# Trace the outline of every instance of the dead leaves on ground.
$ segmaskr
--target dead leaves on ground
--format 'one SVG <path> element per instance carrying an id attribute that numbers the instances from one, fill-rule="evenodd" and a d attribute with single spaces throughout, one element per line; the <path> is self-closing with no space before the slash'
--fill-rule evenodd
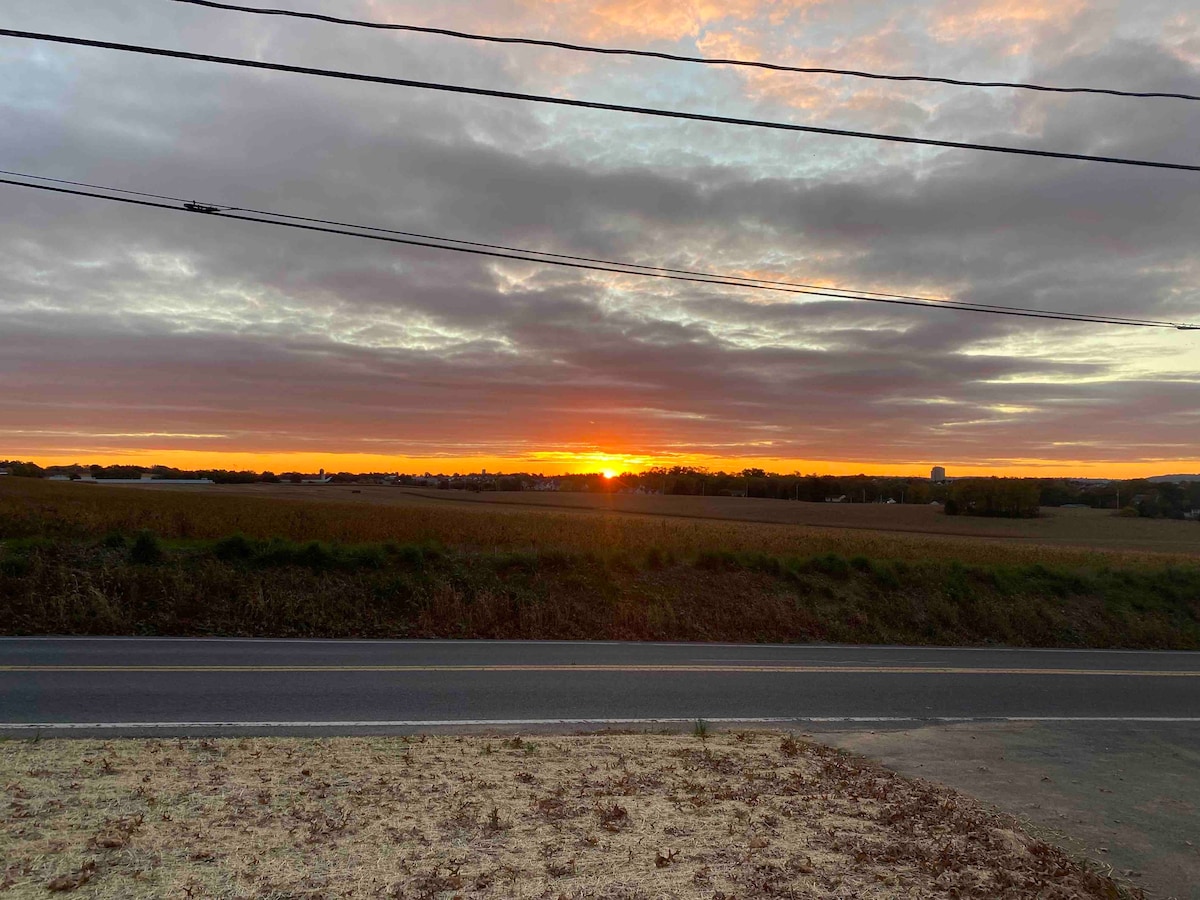
<path id="1" fill-rule="evenodd" d="M 0 841 L 8 866 L 0 876 L 0 892 L 14 887 L 109 898 L 211 896 L 440 900 L 507 897 L 629 900 L 640 897 L 775 898 L 924 896 L 1056 900 L 1116 897 L 1114 883 L 1079 866 L 1058 849 L 1027 837 L 1015 823 L 945 789 L 904 778 L 849 755 L 793 737 L 744 732 L 733 735 L 712 734 L 702 743 L 689 736 L 614 734 L 525 740 L 490 738 L 173 741 L 0 745 L 0 780 L 8 799 L 7 816 L 0 810 Z"/>

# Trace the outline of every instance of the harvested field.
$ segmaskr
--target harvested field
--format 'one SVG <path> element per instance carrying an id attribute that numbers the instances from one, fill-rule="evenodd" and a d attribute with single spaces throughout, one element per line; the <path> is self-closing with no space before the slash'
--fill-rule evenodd
<path id="1" fill-rule="evenodd" d="M 224 492 L 333 501 L 346 501 L 388 505 L 416 505 L 427 508 L 470 504 L 473 508 L 589 511 L 631 515 L 799 526 L 811 529 L 831 529 L 1024 542 L 1097 549 L 1200 554 L 1200 528 L 1189 522 L 1116 517 L 1111 510 L 1044 508 L 1038 519 L 1010 519 L 944 515 L 940 507 L 924 505 L 828 504 L 749 498 L 582 493 L 578 492 L 474 492 L 394 487 L 231 485 L 217 488 Z"/>
<path id="2" fill-rule="evenodd" d="M 1126 890 L 1023 832 L 1017 823 L 947 789 L 901 777 L 852 756 L 776 733 L 755 732 L 698 737 L 675 735 L 601 735 L 537 738 L 459 737 L 299 740 L 44 741 L 0 744 L 0 775 L 9 803 L 0 820 L 0 893 L 13 898 L 44 897 L 55 892 L 90 898 L 228 897 L 233 898 L 617 898 L 850 897 L 1113 898 Z"/>
<path id="3" fill-rule="evenodd" d="M 1200 526 L 1193 522 L 1124 519 L 1093 510 L 1054 510 L 1040 520 L 1010 520 L 946 517 L 931 507 L 823 504 L 751 499 L 572 494 L 477 494 L 384 487 L 258 485 L 191 488 L 81 485 L 9 478 L 0 483 L 0 537 L 48 533 L 100 535 L 110 531 L 132 533 L 146 527 L 167 538 L 219 538 L 237 532 L 253 537 L 346 542 L 430 542 L 493 550 L 557 550 L 567 552 L 643 552 L 650 547 L 682 557 L 709 551 L 794 555 L 834 553 L 893 559 L 955 559 L 968 564 L 1014 564 L 1159 563 L 1200 558 Z"/>

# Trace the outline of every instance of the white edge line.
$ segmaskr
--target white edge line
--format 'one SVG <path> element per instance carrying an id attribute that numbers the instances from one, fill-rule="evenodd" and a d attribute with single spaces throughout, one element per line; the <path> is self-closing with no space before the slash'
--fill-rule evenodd
<path id="1" fill-rule="evenodd" d="M 366 728 L 423 728 L 469 726 L 501 727 L 547 725 L 600 725 L 667 724 L 693 723 L 700 719 L 711 724 L 768 724 L 791 723 L 836 724 L 1037 722 L 1048 723 L 1145 723 L 1150 724 L 1179 723 L 1200 724 L 1200 717 L 1157 717 L 1135 716 L 1126 717 L 1016 716 L 907 716 L 716 717 L 615 718 L 478 719 L 432 720 L 205 722 L 0 723 L 0 731 L 61 730 L 145 730 Z"/>

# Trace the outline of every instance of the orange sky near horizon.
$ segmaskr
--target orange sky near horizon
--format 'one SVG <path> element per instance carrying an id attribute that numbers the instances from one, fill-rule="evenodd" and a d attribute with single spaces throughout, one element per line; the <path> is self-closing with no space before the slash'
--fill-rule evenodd
<path id="1" fill-rule="evenodd" d="M 166 465 L 184 469 L 218 469 L 284 472 L 293 471 L 401 472 L 405 474 L 471 472 L 528 472 L 555 475 L 603 471 L 636 472 L 658 465 L 704 466 L 713 471 L 737 472 L 745 468 L 761 468 L 769 472 L 844 475 L 858 474 L 908 476 L 927 476 L 932 465 L 944 465 L 951 476 L 1076 477 L 1133 479 L 1158 475 L 1200 472 L 1200 459 L 1128 462 L 1037 460 L 1026 460 L 1014 465 L 985 465 L 936 461 L 907 464 L 859 462 L 854 460 L 808 460 L 768 458 L 673 457 L 660 459 L 616 454 L 547 454 L 530 458 L 466 457 L 418 458 L 368 454 L 260 453 L 146 450 L 128 453 L 63 456 L 50 454 L 33 459 L 40 465 Z"/>

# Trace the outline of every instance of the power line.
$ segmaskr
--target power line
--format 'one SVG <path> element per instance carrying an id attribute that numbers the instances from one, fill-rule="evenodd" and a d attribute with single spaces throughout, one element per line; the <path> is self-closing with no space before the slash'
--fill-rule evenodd
<path id="1" fill-rule="evenodd" d="M 178 196 L 144 192 L 0 169 L 0 175 L 87 188 L 107 192 L 171 201 L 193 211 L 212 212 L 241 212 L 280 219 L 336 226 L 452 244 L 552 258 L 540 261 L 549 263 L 556 259 L 598 264 L 623 269 L 635 269 L 713 279 L 804 289 L 797 292 L 818 291 L 820 296 L 845 296 L 846 300 L 879 297 L 918 301 L 924 304 L 944 304 L 988 310 L 1041 313 L 1045 310 L 1008 305 L 985 304 L 958 300 L 790 281 L 766 279 L 650 265 L 487 243 L 327 219 L 301 216 L 259 209 L 190 200 Z M 1083 313 L 1071 313 L 1071 315 L 1107 322 L 1119 320 L 1140 324 L 1148 323 L 1166 327 L 1176 327 L 1176 323 L 1111 315 L 1095 316 Z M 627 274 L 645 274 L 640 271 Z"/>
<path id="2" fill-rule="evenodd" d="M 859 294 L 942 303 L 944 299 L 798 282 L 767 279 L 728 274 L 716 275 L 695 270 L 674 268 L 516 247 L 386 228 L 377 226 L 331 220 L 214 203 L 198 203 L 203 206 L 219 211 L 244 212 L 292 220 L 350 227 L 357 229 L 475 247 L 529 254 L 573 261 L 596 263 L 634 269 L 704 277 L 714 277 L 747 282 Z M 85 182 L 56 178 L 0 169 L 0 175 L 9 175 L 21 178 L 95 189 L 115 193 L 173 201 L 180 204 L 194 202 L 181 197 L 136 191 Z"/>
<path id="3" fill-rule="evenodd" d="M 1200 95 L 1162 91 L 1142 92 L 1106 88 L 1053 86 L 1033 83 L 965 80 L 931 76 L 882 74 L 873 72 L 825 67 L 806 67 L 732 58 L 701 57 L 627 48 L 609 48 L 530 38 L 497 36 L 424 26 L 356 20 L 321 14 L 281 9 L 250 7 L 207 0 L 173 0 L 177 2 L 219 10 L 313 20 L 340 25 L 432 35 L 482 42 L 536 46 L 579 52 L 615 56 L 631 56 L 697 64 L 748 67 L 780 72 L 808 74 L 825 74 L 895 82 L 915 82 L 985 88 L 1003 88 L 1055 93 L 1094 94 L 1143 99 L 1176 99 L 1200 102 Z"/>
<path id="4" fill-rule="evenodd" d="M 820 296 L 840 300 L 854 300 L 893 305 L 1085 323 L 1200 331 L 1200 326 L 1055 311 L 1037 311 L 972 304 L 958 301 L 922 301 L 870 296 L 853 296 L 828 292 L 727 280 L 720 276 L 702 277 L 630 270 L 623 268 L 558 259 L 546 259 L 529 255 L 425 241 L 357 230 L 348 223 L 337 223 L 340 227 L 258 217 L 274 213 L 246 215 L 218 207 L 189 202 L 177 205 L 130 197 L 121 197 L 76 189 L 0 178 L 0 184 L 178 212 L 200 213 L 214 217 L 272 225 L 313 232 L 344 235 L 403 245 L 456 252 L 485 257 L 543 264 L 590 271 L 774 292 Z"/>
<path id="5" fill-rule="evenodd" d="M 1153 168 L 1200 172 L 1200 165 L 1081 154 L 963 142 L 777 122 L 600 102 L 388 77 L 211 55 L 34 32 L 0 29 L 0 36 L 51 42 L 264 70 L 277 71 L 435 91 L 548 104 L 674 119 L 761 128 L 780 131 L 828 135 L 897 143 L 979 151 L 1022 156 L 1104 163 Z"/>

